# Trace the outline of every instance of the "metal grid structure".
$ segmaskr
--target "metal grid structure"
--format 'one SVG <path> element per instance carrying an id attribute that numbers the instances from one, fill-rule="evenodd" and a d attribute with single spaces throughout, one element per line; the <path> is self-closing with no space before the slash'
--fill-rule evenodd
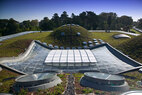
<path id="1" fill-rule="evenodd" d="M 65 66 L 67 68 L 70 66 L 75 66 L 73 67 L 78 66 L 89 66 L 95 64 L 97 62 L 96 59 L 93 54 L 89 49 L 83 49 L 85 50 L 81 49 L 76 49 L 74 50 L 54 50 L 50 51 L 45 60 L 45 63 L 50 66 Z"/>
<path id="2" fill-rule="evenodd" d="M 91 50 L 87 49 L 78 49 L 70 50 L 72 49 L 64 50 L 50 50 L 46 48 L 45 48 L 37 43 L 35 43 L 35 44 L 29 55 L 23 60 L 14 62 L 7 62 L 2 64 L 5 65 L 11 68 L 28 74 L 44 72 L 53 70 L 54 71 L 60 71 L 58 70 L 65 71 L 77 72 L 81 70 L 93 71 L 97 71 L 105 73 L 114 74 L 118 74 L 125 71 L 134 69 L 141 65 L 137 65 L 137 63 L 133 63 L 136 65 L 134 66 L 130 64 L 132 63 L 128 62 L 125 62 L 120 59 L 116 56 L 112 54 L 110 50 L 105 46 L 102 46 Z M 51 56 L 51 58 L 49 57 L 46 61 L 47 55 L 50 56 Z M 95 58 L 95 59 L 92 57 L 90 56 L 94 56 Z M 90 66 L 88 65 L 89 63 L 90 65 Z M 59 52 L 56 52 L 57 51 Z M 51 62 L 52 61 L 54 62 Z M 46 62 L 48 63 L 45 63 Z"/>

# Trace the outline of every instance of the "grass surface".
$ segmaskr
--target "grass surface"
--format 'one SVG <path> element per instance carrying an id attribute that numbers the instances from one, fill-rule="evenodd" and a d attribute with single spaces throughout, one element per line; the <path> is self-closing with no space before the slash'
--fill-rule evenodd
<path id="1" fill-rule="evenodd" d="M 124 39 L 115 39 L 115 38 L 113 38 L 113 35 L 116 35 L 121 33 L 116 33 L 116 32 L 106 33 L 106 32 L 91 32 L 92 33 L 92 38 L 101 39 L 104 40 L 106 42 L 112 45 L 112 46 L 117 47 L 119 44 L 129 41 L 130 39 L 124 38 Z M 128 35 L 131 36 L 132 38 L 134 38 L 134 36 Z M 122 34 L 122 33 L 121 34 Z"/>
<path id="2" fill-rule="evenodd" d="M 0 93 L 9 93 L 10 91 L 10 86 L 11 88 L 14 83 L 15 81 L 13 78 L 18 76 L 19 74 L 14 73 L 5 69 L 3 69 L 0 73 L 0 83 L 2 83 L 2 85 L 0 85 Z M 11 78 L 13 79 L 10 79 Z"/>
<path id="3" fill-rule="evenodd" d="M 46 42 L 47 44 L 51 44 L 55 45 L 62 46 L 66 47 L 68 45 L 66 45 L 50 36 L 50 33 L 52 32 L 44 32 L 40 33 L 34 33 L 28 34 L 21 36 L 10 39 L 0 42 L 1 43 L 3 44 L 1 45 L 0 46 L 0 57 L 4 57 L 17 56 L 21 53 L 25 51 L 25 48 L 27 48 L 29 44 L 32 40 L 40 40 L 42 42 Z M 140 62 L 142 62 L 142 58 L 141 54 L 142 56 L 141 50 L 142 52 L 141 48 L 142 46 L 138 45 L 139 43 L 140 42 L 142 42 L 141 40 L 137 41 L 137 38 L 134 36 L 128 35 L 131 36 L 131 39 L 123 38 L 125 39 L 117 39 L 113 38 L 113 35 L 120 34 L 120 33 L 113 32 L 109 33 L 103 32 L 92 32 L 90 33 L 92 40 L 93 38 L 100 39 L 101 39 L 110 44 L 114 47 L 120 50 L 131 57 Z M 131 49 L 130 51 L 130 48 L 125 46 L 127 46 L 127 44 L 132 47 L 136 47 L 136 44 L 137 44 L 139 49 L 138 51 L 136 48 Z M 133 40 L 130 40 L 134 38 L 136 38 L 136 40 L 132 41 Z M 134 53 L 133 52 L 134 49 L 137 51 Z M 142 37 L 138 37 L 141 38 L 142 38 Z M 129 52 L 131 51 L 131 53 Z"/>
<path id="4" fill-rule="evenodd" d="M 49 43 L 52 42 L 52 38 L 51 40 L 50 37 L 46 37 L 50 34 L 50 32 L 47 32 L 43 33 L 34 33 L 28 34 L 21 36 L 20 36 L 10 39 L 0 42 L 1 43 L 3 44 L 1 45 L 0 46 L 0 57 L 7 57 L 16 56 L 25 51 L 25 50 L 28 46 L 32 40 L 40 40 L 40 41 Z"/>
<path id="5" fill-rule="evenodd" d="M 135 30 L 135 29 L 131 29 L 129 30 L 137 34 L 141 34 L 141 33 Z"/>
<path id="6" fill-rule="evenodd" d="M 60 46 L 64 46 L 66 47 L 67 45 L 62 43 L 62 42 L 59 41 L 50 36 L 50 33 L 52 32 L 44 32 L 40 33 L 34 33 L 28 34 L 21 36 L 10 39 L 0 42 L 1 43 L 3 44 L 1 45 L 0 46 L 0 57 L 5 57 L 16 56 L 21 53 L 24 52 L 24 49 L 27 48 L 27 44 L 28 40 L 30 42 L 32 40 L 40 40 L 42 42 L 46 42 L 47 44 L 51 44 Z M 90 34 L 92 38 L 93 40 L 93 38 L 105 40 L 103 41 L 107 42 L 113 46 L 116 47 L 120 44 L 124 42 L 126 42 L 130 40 L 131 39 L 114 39 L 113 36 L 114 35 L 119 33 L 108 33 L 102 32 L 100 33 L 96 32 L 94 33 L 90 33 Z M 135 36 L 131 36 L 132 38 Z"/>
<path id="7" fill-rule="evenodd" d="M 117 47 L 119 50 L 124 51 L 122 52 L 128 55 L 132 58 L 142 63 L 142 35 L 139 36 L 134 38 L 128 41 L 121 44 Z"/>
<path id="8" fill-rule="evenodd" d="M 133 71 L 135 72 L 131 72 L 123 74 L 123 75 L 126 79 L 126 81 L 127 81 L 129 85 L 131 90 L 142 90 L 142 86 L 139 86 L 137 83 L 137 81 L 141 81 L 142 77 L 142 74 L 137 71 Z"/>
<path id="9" fill-rule="evenodd" d="M 19 56 L 17 55 L 21 53 L 26 51 L 24 50 L 29 46 L 32 41 L 33 40 L 23 39 L 22 40 L 20 39 L 18 40 L 16 40 L 12 42 L 11 41 L 9 42 L 3 42 L 1 46 L 0 47 L 0 57 L 6 57 L 15 56 Z"/>
<path id="10" fill-rule="evenodd" d="M 76 25 L 74 26 L 70 25 L 68 26 L 63 26 L 59 27 L 52 32 L 50 36 L 56 41 L 58 42 L 57 45 L 69 46 L 70 47 L 77 46 L 81 46 L 83 41 L 87 41 L 91 40 L 90 33 L 84 28 L 80 26 L 76 26 Z M 77 35 L 77 33 L 80 33 L 80 36 Z M 64 33 L 64 35 L 60 35 L 63 33 Z M 59 43 L 61 44 L 58 44 Z"/>

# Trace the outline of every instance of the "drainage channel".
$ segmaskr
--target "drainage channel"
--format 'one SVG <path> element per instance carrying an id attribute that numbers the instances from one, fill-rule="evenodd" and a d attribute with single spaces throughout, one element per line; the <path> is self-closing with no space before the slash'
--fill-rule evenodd
<path id="1" fill-rule="evenodd" d="M 68 76 L 68 81 L 67 88 L 64 94 L 65 95 L 75 95 L 74 80 L 74 76 L 71 74 L 69 75 Z"/>

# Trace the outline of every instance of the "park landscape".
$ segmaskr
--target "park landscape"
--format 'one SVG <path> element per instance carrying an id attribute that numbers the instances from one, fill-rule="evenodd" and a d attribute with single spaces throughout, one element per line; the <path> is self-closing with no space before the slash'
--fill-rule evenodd
<path id="1" fill-rule="evenodd" d="M 70 17 L 67 12 L 63 11 L 60 16 L 55 12 L 51 18 L 45 17 L 40 20 L 25 20 L 20 22 L 12 18 L 8 19 L 0 19 L 0 94 L 17 95 L 123 95 L 123 93 L 127 91 L 107 91 L 103 89 L 97 89 L 88 86 L 84 86 L 81 82 L 86 75 L 85 73 L 90 72 L 98 72 L 113 75 L 117 75 L 124 78 L 124 81 L 126 81 L 129 87 L 129 91 L 142 91 L 142 84 L 140 84 L 142 79 L 142 75 L 141 71 L 142 63 L 142 18 L 140 18 L 135 22 L 131 16 L 123 15 L 119 16 L 114 12 L 104 12 L 97 14 L 92 11 L 85 11 L 81 12 L 76 16 L 73 12 Z M 62 66 L 61 62 L 56 62 L 57 66 L 56 65 L 46 63 L 46 60 L 49 54 L 55 50 L 63 51 L 66 50 L 72 50 L 70 51 L 79 50 L 90 50 L 95 56 L 97 62 L 95 62 L 96 66 L 94 66 L 94 62 L 92 66 L 83 66 L 83 64 L 88 64 L 82 61 L 82 65 L 77 67 L 76 65 L 72 66 Z M 35 75 L 39 73 L 44 74 L 48 73 L 51 74 L 56 74 L 52 77 L 55 77 L 60 80 L 52 79 L 53 80 L 57 80 L 52 83 L 54 84 L 49 84 L 43 89 L 42 87 L 31 90 L 30 88 L 26 88 L 30 83 L 26 86 L 21 87 L 17 85 L 20 79 L 24 76 L 35 76 L 31 82 L 38 81 L 38 76 Z M 111 69 L 106 71 L 100 70 L 94 70 L 95 67 L 100 68 L 98 64 L 102 64 L 101 61 L 107 62 L 109 58 L 110 62 L 116 62 L 118 67 L 113 67 L 119 69 L 110 73 Z M 98 53 L 102 58 L 97 58 L 96 53 L 102 50 L 103 47 L 105 47 L 104 52 Z M 31 67 L 36 64 L 34 71 L 26 69 Z M 124 69 L 120 67 L 122 63 L 126 63 L 126 68 Z M 42 79 L 47 79 L 48 83 L 50 83 L 50 76 Z M 43 70 L 36 72 L 38 70 L 38 65 Z M 105 67 L 105 63 L 101 65 L 104 70 Z M 124 34 L 118 38 L 114 37 L 120 35 Z M 21 66 L 18 70 L 17 66 Z M 39 80 L 39 84 L 43 82 Z M 105 49 L 109 50 L 106 53 Z M 71 64 L 70 61 L 66 63 Z M 104 59 L 103 57 L 103 53 L 105 57 Z M 111 56 L 105 56 L 106 54 Z M 29 65 L 24 66 L 28 63 Z M 26 85 L 26 78 L 25 80 L 24 79 Z M 107 64 L 110 66 L 112 64 Z M 123 70 L 122 72 L 118 70 Z M 48 86 L 52 85 L 50 88 Z"/>

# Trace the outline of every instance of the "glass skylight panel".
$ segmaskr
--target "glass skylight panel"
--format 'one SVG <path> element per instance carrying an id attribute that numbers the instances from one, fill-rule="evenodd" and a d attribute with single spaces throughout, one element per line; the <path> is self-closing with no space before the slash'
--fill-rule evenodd
<path id="1" fill-rule="evenodd" d="M 80 50 L 81 57 L 82 56 L 87 56 L 86 52 L 84 50 Z"/>
<path id="2" fill-rule="evenodd" d="M 75 57 L 75 63 L 81 63 L 82 62 L 81 57 Z"/>
<path id="3" fill-rule="evenodd" d="M 56 62 L 54 63 L 59 63 L 60 57 L 59 55 L 58 57 L 54 57 L 52 61 L 53 63 Z"/>
<path id="4" fill-rule="evenodd" d="M 56 56 L 60 56 L 62 52 L 61 50 L 57 50 L 55 54 L 54 53 L 55 58 Z"/>
<path id="5" fill-rule="evenodd" d="M 52 61 L 53 57 L 50 57 L 48 56 L 45 61 L 47 63 L 53 62 Z"/>
<path id="6" fill-rule="evenodd" d="M 73 50 L 68 50 L 68 56 L 74 56 L 74 54 Z"/>
<path id="7" fill-rule="evenodd" d="M 74 63 L 74 56 L 68 56 L 68 58 L 67 62 L 70 63 Z"/>
<path id="8" fill-rule="evenodd" d="M 89 56 L 90 63 L 91 62 L 97 62 L 95 57 L 93 56 Z"/>
<path id="9" fill-rule="evenodd" d="M 55 56 L 49 53 L 48 56 L 48 57 L 52 57 Z"/>
<path id="10" fill-rule="evenodd" d="M 76 57 L 80 56 L 80 54 L 79 50 L 74 50 L 74 56 Z"/>
<path id="11" fill-rule="evenodd" d="M 69 50 L 62 50 L 62 55 L 67 55 L 68 51 Z"/>
<path id="12" fill-rule="evenodd" d="M 54 62 L 57 63 L 63 63 L 61 62 L 66 63 L 82 63 L 83 62 L 88 63 L 92 62 L 90 63 L 96 62 L 96 59 L 93 54 L 90 50 L 84 50 L 86 49 L 82 50 L 52 50 L 48 55 L 45 61 L 45 63 L 51 63 L 49 62 L 54 63 Z"/>
<path id="13" fill-rule="evenodd" d="M 88 56 L 94 56 L 92 52 L 89 50 L 85 50 Z"/>
<path id="14" fill-rule="evenodd" d="M 60 59 L 60 63 L 62 63 L 63 61 L 63 63 L 67 62 L 67 57 L 61 57 Z"/>
<path id="15" fill-rule="evenodd" d="M 82 62 L 86 62 L 84 63 L 89 62 L 90 62 L 87 56 L 82 56 Z"/>
<path id="16" fill-rule="evenodd" d="M 54 55 L 55 54 L 57 50 L 53 50 L 49 52 L 50 55 Z"/>

